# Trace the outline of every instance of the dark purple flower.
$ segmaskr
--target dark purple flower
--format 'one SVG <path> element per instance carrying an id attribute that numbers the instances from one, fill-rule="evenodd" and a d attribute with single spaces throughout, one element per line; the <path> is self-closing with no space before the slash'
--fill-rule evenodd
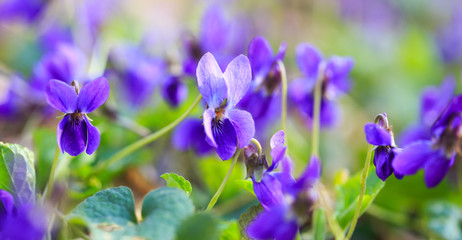
<path id="1" fill-rule="evenodd" d="M 19 206 L 20 205 L 15 205 L 13 197 L 9 192 L 0 189 L 0 239 L 30 240 L 39 240 L 44 237 L 46 230 L 46 223 L 47 221 L 43 212 L 39 209 L 30 204 Z"/>
<path id="2" fill-rule="evenodd" d="M 279 89 L 281 84 L 281 73 L 277 61 L 282 61 L 284 57 L 286 49 L 286 45 L 284 42 L 279 48 L 278 52 L 275 56 L 271 47 L 266 38 L 258 37 L 253 39 L 249 46 L 248 53 L 249 58 L 252 69 L 252 83 L 250 89 L 239 104 L 239 107 L 246 110 L 252 114 L 252 116 L 256 123 L 257 133 L 262 133 L 269 122 L 280 115 L 281 107 L 280 93 Z"/>
<path id="3" fill-rule="evenodd" d="M 334 56 L 324 61 L 320 52 L 314 47 L 306 43 L 298 45 L 296 52 L 296 57 L 297 63 L 305 78 L 295 80 L 290 86 L 289 91 L 291 99 L 301 113 L 306 119 L 310 127 L 314 112 L 314 91 L 316 83 L 320 80 L 322 85 L 321 90 L 321 107 L 320 120 L 321 126 L 327 127 L 335 124 L 338 117 L 338 113 L 337 106 L 334 99 L 338 96 L 348 92 L 351 87 L 349 76 L 354 64 L 352 58 Z"/>
<path id="4" fill-rule="evenodd" d="M 454 162 L 456 155 L 462 152 L 461 146 L 462 140 L 462 95 L 454 98 L 442 113 L 432 126 L 431 131 L 433 139 L 424 141 L 418 141 L 408 145 L 403 150 L 396 158 L 392 165 L 395 170 L 405 175 L 412 175 L 422 168 L 425 172 L 424 177 L 426 185 L 430 188 L 438 185 L 443 179 Z"/>
<path id="5" fill-rule="evenodd" d="M 253 239 L 265 239 L 294 240 L 299 229 L 310 219 L 312 207 L 317 198 L 317 194 L 313 187 L 316 182 L 319 178 L 321 173 L 321 165 L 319 160 L 316 156 L 312 156 L 307 167 L 300 177 L 295 181 L 289 173 L 269 173 L 265 175 L 261 182 L 264 186 L 259 193 L 255 192 L 264 209 L 249 225 L 246 231 L 248 236 Z"/>
<path id="6" fill-rule="evenodd" d="M 112 49 L 108 61 L 109 66 L 107 69 L 108 78 L 112 78 L 117 80 L 124 102 L 128 102 L 133 107 L 140 107 L 147 103 L 156 88 L 163 80 L 166 76 L 166 64 L 162 59 L 151 56 L 138 47 L 126 45 Z"/>
<path id="7" fill-rule="evenodd" d="M 394 141 L 394 137 L 391 128 L 388 124 L 388 119 L 386 113 L 378 115 L 374 123 L 367 123 L 364 127 L 367 142 L 370 144 L 375 146 L 375 149 L 373 162 L 376 167 L 376 173 L 379 178 L 384 182 L 393 172 L 397 179 L 402 179 L 403 175 L 395 171 L 392 166 L 392 162 L 394 161 L 395 157 L 402 149 L 397 148 Z"/>
<path id="8" fill-rule="evenodd" d="M 242 148 L 248 145 L 255 132 L 254 121 L 250 113 L 242 110 L 235 109 L 235 107 L 246 93 L 250 86 L 251 80 L 251 70 L 249 61 L 246 56 L 241 55 L 233 59 L 227 67 L 223 74 L 214 56 L 210 53 L 206 53 L 199 62 L 197 69 L 197 80 L 199 90 L 207 104 L 207 108 L 203 115 L 203 120 L 207 141 L 211 146 L 215 147 L 219 156 L 224 160 L 231 158 L 235 152 L 237 147 Z"/>
<path id="9" fill-rule="evenodd" d="M 162 94 L 163 97 L 171 106 L 176 107 L 183 102 L 186 98 L 188 94 L 188 89 L 186 85 L 182 82 L 182 78 L 178 76 L 174 76 L 172 75 L 168 77 L 167 77 L 165 82 L 163 83 Z"/>
<path id="10" fill-rule="evenodd" d="M 456 84 L 455 80 L 453 76 L 448 76 L 442 83 L 440 87 L 432 86 L 427 88 L 423 91 L 421 96 L 420 117 L 419 121 L 415 124 L 407 128 L 402 132 L 400 136 L 399 142 L 403 147 L 415 141 L 422 140 L 431 140 L 432 136 L 430 129 L 432 125 L 452 99 L 454 95 Z"/>
<path id="11" fill-rule="evenodd" d="M 462 13 L 461 6 L 455 7 L 451 18 L 449 22 L 440 28 L 436 36 L 436 42 L 439 52 L 441 59 L 446 63 L 462 63 Z"/>
<path id="12" fill-rule="evenodd" d="M 61 81 L 55 80 L 51 80 L 48 85 L 46 91 L 46 98 L 49 105 L 56 109 L 65 113 L 64 117 L 58 125 L 57 130 L 57 142 L 62 152 L 66 152 L 73 156 L 77 156 L 85 150 L 87 154 L 92 154 L 98 148 L 100 141 L 100 135 L 99 130 L 90 123 L 87 114 L 93 111 L 103 104 L 108 98 L 110 89 L 109 84 L 106 78 L 100 77 L 84 85 L 80 91 L 75 87 L 69 85 Z"/>
<path id="13" fill-rule="evenodd" d="M 205 140 L 206 137 L 202 123 L 202 120 L 194 118 L 187 118 L 175 128 L 172 137 L 172 145 L 176 148 L 183 151 L 192 150 L 198 155 L 203 155 L 209 153 L 213 149 Z"/>

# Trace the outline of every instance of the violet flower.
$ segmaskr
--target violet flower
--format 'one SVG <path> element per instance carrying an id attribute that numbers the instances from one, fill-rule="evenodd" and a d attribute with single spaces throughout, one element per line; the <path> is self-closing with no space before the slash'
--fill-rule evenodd
<path id="1" fill-rule="evenodd" d="M 273 54 L 273 51 L 270 45 L 266 39 L 262 37 L 257 37 L 249 44 L 248 55 L 252 69 L 252 75 L 253 77 L 250 89 L 239 104 L 239 107 L 246 110 L 252 114 L 252 116 L 256 123 L 257 133 L 262 133 L 269 122 L 279 116 L 280 116 L 281 106 L 280 94 L 281 74 L 277 61 L 282 61 L 284 57 L 286 49 L 286 43 L 281 44 L 276 55 Z"/>
<path id="2" fill-rule="evenodd" d="M 462 152 L 461 146 L 462 134 L 462 94 L 454 98 L 432 126 L 431 131 L 433 138 L 429 140 L 418 141 L 408 145 L 403 150 L 396 158 L 392 164 L 393 168 L 400 173 L 407 175 L 412 175 L 422 168 L 424 169 L 424 179 L 427 187 L 431 188 L 437 186 L 443 179 L 450 168 L 454 163 L 456 155 Z"/>
<path id="3" fill-rule="evenodd" d="M 129 103 L 131 107 L 139 108 L 145 105 L 152 96 L 155 89 L 163 80 L 166 76 L 166 63 L 161 59 L 149 55 L 140 48 L 135 46 L 125 45 L 125 46 L 113 48 L 109 56 L 108 63 L 107 74 L 110 79 L 115 79 L 119 85 L 120 94 L 125 102 Z"/>
<path id="4" fill-rule="evenodd" d="M 456 82 L 453 76 L 447 76 L 439 87 L 434 86 L 428 87 L 423 91 L 421 97 L 420 114 L 420 118 L 417 123 L 412 125 L 407 128 L 400 134 L 399 143 L 401 146 L 405 146 L 409 144 L 418 140 L 431 140 L 432 136 L 430 129 L 432 125 L 447 106 L 453 97 L 456 85 Z"/>
<path id="5" fill-rule="evenodd" d="M 34 21 L 41 15 L 44 10 L 48 6 L 47 1 L 43 0 L 6 0 L 0 2 L 0 21 L 9 20 L 23 19 L 30 23 Z"/>
<path id="6" fill-rule="evenodd" d="M 306 119 L 309 127 L 311 124 L 314 112 L 314 91 L 316 83 L 320 80 L 322 85 L 321 90 L 321 103 L 320 121 L 321 127 L 329 127 L 336 123 L 338 116 L 338 108 L 335 99 L 339 96 L 350 91 L 351 85 L 349 75 L 353 67 L 354 62 L 351 58 L 334 56 L 324 61 L 320 52 L 314 47 L 306 43 L 301 43 L 296 50 L 296 57 L 297 63 L 305 78 L 295 80 L 290 86 L 289 91 L 292 101 L 299 111 Z"/>
<path id="7" fill-rule="evenodd" d="M 387 113 L 377 115 L 375 123 L 367 123 L 364 127 L 367 142 L 370 144 L 375 146 L 375 150 L 373 162 L 376 167 L 376 173 L 379 178 L 384 182 L 393 172 L 397 179 L 402 179 L 403 175 L 395 171 L 392 166 L 392 161 L 393 163 L 395 156 L 402 150 L 396 147 L 392 130 L 392 127 L 388 125 Z"/>
<path id="8" fill-rule="evenodd" d="M 187 118 L 178 125 L 175 129 L 172 135 L 172 145 L 176 148 L 183 151 L 192 150 L 199 156 L 204 155 L 210 152 L 213 148 L 207 143 L 205 139 L 206 137 L 202 123 L 202 120 L 194 118 Z"/>
<path id="9" fill-rule="evenodd" d="M 300 177 L 296 181 L 287 177 L 274 177 L 262 179 L 262 183 L 266 184 L 265 195 L 256 195 L 264 207 L 264 211 L 259 214 L 248 226 L 246 230 L 248 236 L 253 239 L 266 239 L 289 240 L 294 240 L 301 227 L 309 221 L 314 203 L 317 199 L 317 193 L 313 187 L 320 177 L 321 171 L 321 165 L 318 157 L 312 156 L 307 167 Z M 271 202 L 271 205 L 266 204 Z"/>
<path id="10" fill-rule="evenodd" d="M 250 113 L 242 110 L 235 109 L 235 107 L 246 93 L 250 86 L 251 80 L 251 70 L 249 61 L 246 56 L 241 55 L 233 59 L 227 67 L 223 74 L 214 56 L 210 53 L 206 53 L 199 62 L 197 69 L 197 80 L 199 90 L 207 104 L 207 108 L 203 114 L 203 122 L 207 141 L 211 146 L 215 147 L 217 152 L 221 159 L 226 160 L 232 157 L 235 152 L 237 147 L 242 148 L 248 145 L 255 132 L 254 121 Z"/>
<path id="11" fill-rule="evenodd" d="M 56 109 L 65 113 L 64 117 L 58 125 L 57 130 L 57 143 L 62 152 L 66 152 L 73 156 L 77 156 L 85 150 L 87 154 L 92 154 L 98 148 L 100 141 L 100 135 L 99 130 L 90 123 L 87 114 L 93 111 L 103 104 L 108 98 L 110 89 L 109 84 L 106 78 L 101 77 L 87 83 L 79 91 L 78 86 L 73 87 L 61 81 L 55 80 L 51 80 L 48 85 L 46 91 L 46 98 L 49 105 Z"/>
<path id="12" fill-rule="evenodd" d="M 4 190 L 0 189 L 0 239 L 30 240 L 42 240 L 46 232 L 46 220 L 42 211 L 30 204 L 20 205 L 15 204 L 13 197 L 10 193 Z"/>
<path id="13" fill-rule="evenodd" d="M 194 76 L 200 58 L 207 52 L 213 52 L 221 69 L 224 69 L 227 65 L 236 55 L 244 52 L 245 46 L 247 43 L 247 32 L 242 30 L 242 22 L 239 26 L 236 19 L 230 20 L 225 18 L 225 14 L 222 8 L 215 5 L 213 5 L 207 8 L 201 22 L 199 37 L 189 36 L 184 39 L 185 55 L 183 62 L 183 72 L 187 75 Z M 240 49 L 242 45 L 244 49 Z"/>

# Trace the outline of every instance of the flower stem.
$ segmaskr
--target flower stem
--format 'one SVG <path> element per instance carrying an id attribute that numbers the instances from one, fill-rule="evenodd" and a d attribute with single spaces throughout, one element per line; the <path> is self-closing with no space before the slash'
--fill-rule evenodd
<path id="1" fill-rule="evenodd" d="M 110 158 L 95 167 L 94 173 L 98 173 L 104 170 L 109 166 L 116 163 L 133 152 L 152 142 L 156 140 L 160 137 L 167 133 L 184 120 L 192 111 L 200 101 L 202 99 L 202 95 L 199 95 L 192 104 L 181 116 L 171 123 L 163 128 L 127 146 L 115 154 Z"/>
<path id="2" fill-rule="evenodd" d="M 213 208 L 221 194 L 226 184 L 229 179 L 233 169 L 241 152 L 242 149 L 239 149 L 235 154 L 230 167 L 218 190 L 217 191 L 210 201 L 206 209 L 206 211 L 210 211 Z"/>
<path id="3" fill-rule="evenodd" d="M 279 67 L 281 74 L 282 87 L 281 92 L 282 90 L 281 99 L 282 104 L 281 115 L 281 119 L 282 129 L 287 135 L 286 129 L 287 109 L 287 88 L 288 90 L 287 76 L 284 64 L 283 63 L 281 60 L 278 60 L 277 63 Z"/>
<path id="4" fill-rule="evenodd" d="M 370 145 L 369 146 L 367 153 L 365 164 L 361 174 L 360 182 L 361 190 L 360 188 L 360 193 L 357 204 L 354 217 L 346 238 L 347 240 L 351 238 L 355 229 L 360 213 L 363 198 L 365 193 L 366 187 L 366 181 L 367 177 L 370 167 L 372 151 L 373 151 L 373 147 L 374 146 Z"/>
<path id="5" fill-rule="evenodd" d="M 311 155 L 314 156 L 312 155 L 318 156 L 319 152 L 319 130 L 320 126 L 321 96 L 322 79 L 319 76 L 318 79 L 315 85 L 314 94 L 314 108 L 313 117 L 312 122 L 313 120 L 312 131 L 312 148 Z"/>
<path id="6" fill-rule="evenodd" d="M 55 173 L 58 161 L 60 150 L 58 146 L 57 145 L 51 168 L 49 177 L 48 182 L 45 188 L 44 193 L 42 197 L 42 204 L 48 196 L 51 194 L 53 188 L 54 180 Z"/>
<path id="7" fill-rule="evenodd" d="M 258 153 L 259 157 L 262 153 L 262 147 L 258 140 L 257 140 L 254 138 L 252 138 L 251 141 L 253 143 L 257 146 Z"/>

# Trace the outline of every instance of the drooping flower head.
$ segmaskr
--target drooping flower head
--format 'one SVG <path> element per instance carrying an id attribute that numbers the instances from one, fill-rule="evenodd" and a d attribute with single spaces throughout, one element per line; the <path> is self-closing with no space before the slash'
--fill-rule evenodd
<path id="1" fill-rule="evenodd" d="M 261 132 L 266 127 L 267 123 L 280 115 L 280 93 L 279 89 L 281 84 L 281 73 L 277 61 L 282 61 L 284 57 L 286 49 L 286 44 L 282 42 L 276 55 L 273 54 L 273 51 L 270 45 L 266 39 L 262 37 L 257 37 L 249 43 L 248 54 L 252 70 L 252 83 L 249 91 L 241 101 L 239 105 L 241 108 L 250 112 L 256 123 L 257 133 Z"/>
<path id="2" fill-rule="evenodd" d="M 396 155 L 401 151 L 396 145 L 394 139 L 392 128 L 388 123 L 387 113 L 377 115 L 374 123 L 367 123 L 364 127 L 367 142 L 370 144 L 375 146 L 375 149 L 373 162 L 376 167 L 376 172 L 378 177 L 384 182 L 393 172 L 397 179 L 402 179 L 403 175 L 393 170 L 392 163 Z"/>
<path id="3" fill-rule="evenodd" d="M 0 239 L 30 240 L 42 240 L 46 232 L 46 223 L 47 221 L 42 211 L 31 204 L 20 205 L 15 202 L 13 196 L 7 191 L 0 189 Z"/>
<path id="4" fill-rule="evenodd" d="M 321 126 L 327 127 L 335 124 L 338 117 L 338 110 L 335 102 L 335 98 L 351 90 L 351 83 L 349 76 L 354 64 L 352 59 L 348 57 L 341 57 L 335 56 L 328 59 L 324 60 L 320 52 L 314 47 L 306 43 L 301 43 L 296 50 L 296 58 L 299 68 L 304 75 L 303 78 L 295 80 L 291 85 L 289 90 L 291 99 L 308 122 L 310 127 L 314 112 L 314 90 L 317 82 L 321 81 L 321 108 L 320 120 Z"/>
<path id="5" fill-rule="evenodd" d="M 202 120 L 195 118 L 187 118 L 178 125 L 175 129 L 172 135 L 172 144 L 175 148 L 183 151 L 192 150 L 199 156 L 204 155 L 210 152 L 213 148 L 207 143 L 205 139 L 206 137 L 202 123 Z"/>
<path id="6" fill-rule="evenodd" d="M 431 131 L 433 138 L 430 140 L 417 141 L 405 147 L 402 152 L 398 155 L 392 165 L 395 170 L 405 175 L 413 175 L 419 170 L 423 168 L 425 172 L 424 177 L 426 185 L 430 188 L 438 185 L 444 178 L 450 168 L 454 163 L 456 155 L 462 153 L 462 94 L 452 100 L 432 126 Z"/>
<path id="7" fill-rule="evenodd" d="M 214 56 L 210 53 L 206 53 L 199 62 L 197 69 L 197 80 L 199 90 L 207 104 L 207 108 L 203 114 L 203 122 L 205 130 L 207 143 L 216 148 L 218 155 L 224 160 L 231 158 L 235 152 L 237 147 L 242 148 L 248 145 L 255 132 L 254 121 L 250 113 L 242 110 L 235 109 L 235 107 L 246 93 L 249 88 L 251 80 L 251 70 L 249 61 L 246 56 L 241 55 L 233 59 L 227 67 L 223 74 Z"/>
<path id="8" fill-rule="evenodd" d="M 90 123 L 87 114 L 93 111 L 103 104 L 108 98 L 110 89 L 109 84 L 106 78 L 101 77 L 87 83 L 79 90 L 78 85 L 71 86 L 61 81 L 55 80 L 51 80 L 48 85 L 46 91 L 46 98 L 49 105 L 56 109 L 65 113 L 64 117 L 58 125 L 57 130 L 57 142 L 62 152 L 66 152 L 75 157 L 86 150 L 86 154 L 92 154 L 98 148 L 100 141 L 100 131 Z"/>
<path id="9" fill-rule="evenodd" d="M 448 76 L 442 83 L 440 87 L 432 86 L 425 89 L 422 93 L 421 97 L 420 114 L 420 118 L 418 122 L 410 126 L 404 130 L 401 134 L 399 139 L 399 143 L 401 146 L 405 146 L 413 142 L 420 140 L 431 140 L 432 136 L 431 131 L 431 127 L 449 103 L 453 97 L 456 85 L 456 82 L 453 76 Z"/>
<path id="10" fill-rule="evenodd" d="M 301 227 L 306 224 L 312 214 L 312 208 L 315 201 L 317 201 L 317 194 L 313 187 L 320 177 L 321 171 L 321 167 L 318 157 L 312 156 L 307 167 L 300 177 L 295 181 L 290 174 L 286 175 L 282 172 L 277 175 L 273 174 L 267 174 L 264 176 L 270 176 L 262 179 L 262 183 L 267 188 L 257 194 L 257 190 L 255 192 L 264 209 L 249 225 L 246 231 L 248 236 L 254 239 L 276 239 L 293 240 Z"/>

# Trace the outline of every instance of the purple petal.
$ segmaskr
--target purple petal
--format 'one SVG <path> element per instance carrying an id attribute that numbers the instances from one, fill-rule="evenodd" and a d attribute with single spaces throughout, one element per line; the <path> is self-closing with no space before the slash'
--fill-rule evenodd
<path id="1" fill-rule="evenodd" d="M 264 209 L 268 210 L 275 206 L 284 204 L 285 199 L 284 194 L 283 183 L 279 180 L 282 178 L 276 176 L 276 174 L 272 173 L 265 174 L 260 182 L 253 181 L 254 192 Z"/>
<path id="2" fill-rule="evenodd" d="M 212 128 L 213 138 L 215 139 L 217 146 L 217 152 L 221 159 L 226 160 L 230 159 L 236 151 L 237 147 L 237 137 L 236 133 L 235 128 L 229 119 L 225 118 L 221 120 L 212 120 Z M 249 143 L 245 144 L 248 145 Z"/>
<path id="3" fill-rule="evenodd" d="M 1 210 L 3 205 L 3 209 L 5 209 L 7 215 L 8 214 L 13 214 L 14 202 L 13 196 L 7 191 L 2 189 L 0 189 L 0 218 L 3 214 Z"/>
<path id="4" fill-rule="evenodd" d="M 449 104 L 445 109 L 441 115 L 436 121 L 433 125 L 431 129 L 432 133 L 439 132 L 446 127 L 449 122 L 454 114 L 458 112 L 462 112 L 462 95 L 460 95 L 456 97 L 452 99 L 452 100 Z"/>
<path id="5" fill-rule="evenodd" d="M 392 141 L 392 137 L 390 133 L 384 128 L 378 124 L 374 123 L 369 123 L 365 124 L 364 129 L 366 137 L 367 142 L 372 145 L 379 146 L 390 146 Z"/>
<path id="6" fill-rule="evenodd" d="M 271 47 L 267 40 L 263 37 L 260 36 L 255 38 L 250 42 L 248 50 L 248 55 L 252 69 L 252 74 L 254 78 L 258 74 L 265 70 L 268 71 L 270 66 L 267 65 L 272 65 L 273 56 L 273 52 Z"/>
<path id="7" fill-rule="evenodd" d="M 101 77 L 89 82 L 83 86 L 80 92 L 78 97 L 78 101 L 77 105 L 80 112 L 84 113 L 88 113 L 93 111 L 102 105 L 106 101 L 109 96 L 110 87 L 108 82 L 106 78 Z"/>
<path id="8" fill-rule="evenodd" d="M 58 146 L 61 150 L 62 153 L 64 153 L 64 148 L 63 150 L 61 143 L 62 145 L 62 134 L 65 126 L 70 120 L 69 121 L 70 116 L 68 115 L 66 116 L 64 116 L 64 117 L 60 122 L 57 127 L 57 142 Z"/>
<path id="9" fill-rule="evenodd" d="M 289 86 L 289 94 L 288 94 L 291 101 L 295 104 L 304 104 L 302 103 L 306 98 L 308 94 L 314 89 L 315 81 L 307 81 L 307 80 L 303 78 L 301 79 L 297 79 L 291 82 Z"/>
<path id="10" fill-rule="evenodd" d="M 279 230 L 279 228 L 285 224 L 286 215 L 289 215 L 289 211 L 285 206 L 280 206 L 267 211 L 263 211 L 257 215 L 257 216 L 248 226 L 246 231 L 248 236 L 252 239 L 274 239 L 276 235 Z"/>
<path id="11" fill-rule="evenodd" d="M 77 102 L 77 95 L 75 91 L 74 87 L 71 86 L 61 81 L 55 80 L 50 80 L 47 86 L 46 91 L 46 99 L 49 105 L 56 109 L 65 113 L 72 113 L 76 110 Z"/>
<path id="12" fill-rule="evenodd" d="M 284 146 L 285 144 L 285 134 L 283 130 L 280 130 L 274 134 L 273 135 L 270 142 L 270 145 L 272 149 L 276 147 L 277 146 Z"/>
<path id="13" fill-rule="evenodd" d="M 280 161 L 281 162 L 285 157 L 286 147 L 284 146 L 279 145 L 277 146 L 271 150 L 272 163 L 270 167 L 266 170 L 269 172 L 270 172 L 277 168 Z"/>
<path id="14" fill-rule="evenodd" d="M 64 126 L 62 133 L 61 142 L 61 146 L 63 150 L 72 156 L 77 156 L 85 150 L 87 141 L 87 128 L 86 123 L 83 119 L 78 120 L 74 120 L 70 119 Z"/>
<path id="15" fill-rule="evenodd" d="M 186 85 L 178 78 L 180 77 L 170 76 L 164 84 L 162 89 L 162 93 L 163 97 L 168 103 L 174 107 L 176 107 L 183 102 L 186 98 L 188 94 L 188 89 Z"/>
<path id="16" fill-rule="evenodd" d="M 436 186 L 443 180 L 447 173 L 449 169 L 453 164 L 454 163 L 455 155 L 453 155 L 451 159 L 449 159 L 445 156 L 443 152 L 438 152 L 441 154 L 436 154 L 431 157 L 426 163 L 424 168 L 425 172 L 424 176 L 425 182 L 428 188 L 432 188 Z"/>
<path id="17" fill-rule="evenodd" d="M 282 43 L 281 43 L 277 53 L 275 57 L 276 62 L 278 60 L 282 61 L 284 58 L 287 48 L 287 44 L 284 42 Z"/>
<path id="18" fill-rule="evenodd" d="M 87 131 L 87 144 L 86 153 L 89 155 L 93 154 L 96 150 L 98 147 L 100 143 L 100 133 L 98 129 L 92 125 L 90 121 L 86 118 L 88 117 L 84 117 L 85 123 L 86 121 Z"/>
<path id="19" fill-rule="evenodd" d="M 300 182 L 305 182 L 306 185 L 307 183 L 311 185 L 319 179 L 321 175 L 321 163 L 318 157 L 314 155 L 312 155 L 308 164 L 308 165 L 305 170 L 302 174 L 297 181 Z"/>
<path id="20" fill-rule="evenodd" d="M 239 148 L 242 148 L 248 145 L 253 137 L 254 137 L 255 131 L 255 126 L 254 121 L 251 115 L 251 114 L 246 111 L 235 109 L 231 109 L 227 114 L 228 117 L 234 127 L 235 131 L 236 134 L 239 141 Z"/>
<path id="21" fill-rule="evenodd" d="M 208 108 L 203 114 L 203 119 L 204 131 L 206 135 L 206 141 L 213 147 L 217 148 L 218 146 L 213 135 L 212 126 L 212 121 L 214 121 L 215 115 L 215 110 L 211 108 Z"/>
<path id="22" fill-rule="evenodd" d="M 421 96 L 421 119 L 425 126 L 431 126 L 440 115 L 444 109 L 449 103 L 455 91 L 456 83 L 454 76 L 448 76 L 442 83 L 440 87 L 433 86 L 426 88 L 423 92 Z"/>
<path id="23" fill-rule="evenodd" d="M 279 226 L 274 239 L 277 240 L 291 240 L 295 239 L 298 232 L 298 229 L 299 227 L 296 220 L 295 219 L 293 220 L 288 222 L 284 222 L 284 224 Z"/>
<path id="24" fill-rule="evenodd" d="M 438 154 L 438 151 L 433 150 L 430 141 L 419 141 L 421 142 L 416 142 L 409 145 L 402 150 L 394 159 L 392 163 L 393 169 L 400 174 L 409 175 L 415 174 L 416 172 L 426 164 L 427 160 L 435 154 Z"/>
<path id="25" fill-rule="evenodd" d="M 403 147 L 408 145 L 416 141 L 427 140 L 431 140 L 432 137 L 431 134 L 429 127 L 424 126 L 421 122 L 419 124 L 407 127 L 406 129 L 402 131 L 400 135 L 398 144 Z"/>
<path id="26" fill-rule="evenodd" d="M 322 60 L 322 56 L 318 49 L 317 49 L 311 45 L 306 43 L 302 43 L 297 46 L 296 51 L 296 60 L 299 68 L 308 78 L 307 80 L 313 85 L 314 85 L 318 76 L 319 66 Z"/>
<path id="27" fill-rule="evenodd" d="M 204 14 L 202 21 L 200 38 L 201 44 L 205 51 L 216 52 L 221 49 L 225 47 L 229 40 L 229 34 L 231 26 L 224 17 L 224 13 L 220 7 L 214 6 L 210 6 Z"/>
<path id="28" fill-rule="evenodd" d="M 351 87 L 351 83 L 348 75 L 353 67 L 354 63 L 351 58 L 343 57 L 338 57 L 336 56 L 331 58 L 327 62 L 325 72 L 326 76 L 328 77 L 332 84 L 338 90 L 342 92 L 348 92 Z"/>
<path id="29" fill-rule="evenodd" d="M 189 149 L 193 149 L 198 155 L 202 155 L 209 152 L 212 148 L 207 142 L 202 139 L 206 138 L 203 125 L 201 120 L 197 118 L 188 118 L 178 125 L 174 131 L 172 137 L 172 145 L 176 148 L 180 150 L 185 151 Z"/>
<path id="30" fill-rule="evenodd" d="M 242 98 L 247 92 L 250 86 L 251 82 L 252 74 L 249 59 L 242 54 L 232 60 L 227 67 L 224 73 L 224 77 L 226 84 L 227 88 L 228 104 L 229 106 L 234 107 Z"/>
<path id="31" fill-rule="evenodd" d="M 393 151 L 389 148 L 380 146 L 375 151 L 374 158 L 373 162 L 376 167 L 376 173 L 379 178 L 383 181 L 384 181 L 393 173 L 392 162 L 394 155 Z"/>
<path id="32" fill-rule="evenodd" d="M 215 58 L 212 54 L 208 52 L 199 61 L 196 73 L 197 77 L 198 87 L 200 92 L 204 98 L 207 103 L 209 107 L 214 108 L 219 107 L 222 102 L 227 98 L 227 85 L 224 79 L 223 74 Z"/>

